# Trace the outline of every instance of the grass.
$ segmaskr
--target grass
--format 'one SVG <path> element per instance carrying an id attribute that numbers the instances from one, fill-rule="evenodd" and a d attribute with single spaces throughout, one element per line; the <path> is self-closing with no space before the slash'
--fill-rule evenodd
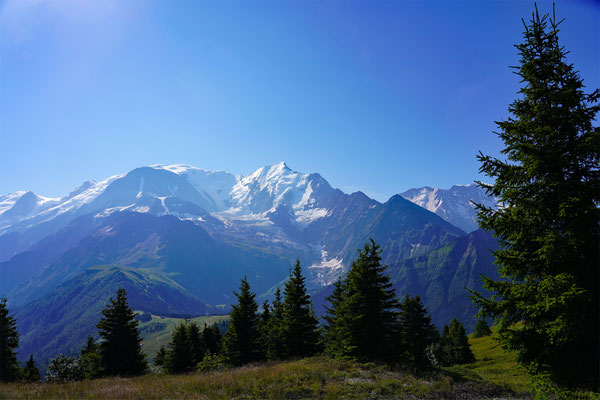
<path id="1" fill-rule="evenodd" d="M 464 365 L 451 368 L 450 370 L 457 372 L 468 370 L 471 375 L 475 375 L 488 382 L 506 386 L 512 390 L 519 393 L 526 393 L 531 391 L 532 385 L 531 378 L 517 361 L 516 353 L 505 351 L 495 339 L 494 335 L 479 338 L 475 338 L 470 334 L 469 342 L 476 359 L 474 363 Z"/>
<path id="2" fill-rule="evenodd" d="M 452 377 L 442 374 L 420 377 L 375 365 L 333 360 L 325 357 L 316 357 L 307 359 L 270 364 L 249 366 L 218 372 L 183 375 L 149 375 L 133 378 L 111 378 L 62 384 L 35 383 L 25 384 L 12 383 L 0 385 L 0 398 L 13 399 L 63 398 L 70 399 L 153 399 L 165 398 L 188 399 L 403 399 L 451 399 L 503 397 L 512 399 L 512 393 L 504 388 L 480 381 L 455 381 Z"/>
<path id="3" fill-rule="evenodd" d="M 446 368 L 442 371 L 425 376 L 419 376 L 378 365 L 335 360 L 324 357 L 316 357 L 300 360 L 254 365 L 214 372 L 183 375 L 152 374 L 133 378 L 110 378 L 61 384 L 51 383 L 0 383 L 0 399 L 169 399 L 416 399 L 531 399 L 531 379 L 516 361 L 516 355 L 503 350 L 492 336 L 475 339 L 471 336 L 469 340 L 476 358 L 474 363 Z M 154 342 L 157 350 L 159 345 L 168 343 L 172 330 L 181 319 L 152 316 L 152 320 L 140 325 L 145 326 L 158 322 L 166 324 L 163 328 L 146 336 L 144 343 L 146 352 Z M 600 394 L 589 392 L 574 392 L 557 398 L 600 399 Z M 208 317 L 208 323 L 215 323 L 224 316 Z M 203 326 L 206 317 L 192 319 Z"/>

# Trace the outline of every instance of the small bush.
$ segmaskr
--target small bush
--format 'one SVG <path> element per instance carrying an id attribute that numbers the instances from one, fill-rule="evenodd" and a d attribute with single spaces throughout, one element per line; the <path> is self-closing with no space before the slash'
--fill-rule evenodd
<path id="1" fill-rule="evenodd" d="M 198 363 L 196 369 L 200 372 L 205 372 L 219 370 L 225 369 L 226 365 L 225 361 L 221 355 L 215 354 L 207 353 L 204 357 L 202 361 Z"/>
<path id="2" fill-rule="evenodd" d="M 50 382 L 62 382 L 83 380 L 85 371 L 84 367 L 79 358 L 71 357 L 61 354 L 60 356 L 51 360 L 47 370 L 46 379 Z"/>

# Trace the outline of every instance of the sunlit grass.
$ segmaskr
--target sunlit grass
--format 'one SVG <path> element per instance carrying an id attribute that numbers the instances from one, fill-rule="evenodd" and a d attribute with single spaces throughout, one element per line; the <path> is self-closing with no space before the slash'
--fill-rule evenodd
<path id="1" fill-rule="evenodd" d="M 42 383 L 24 384 L 14 383 L 0 385 L 0 398 L 12 399 L 66 398 L 71 399 L 153 399 L 166 398 L 189 399 L 253 399 L 257 398 L 278 399 L 367 399 L 412 398 L 446 399 L 461 398 L 466 393 L 472 394 L 475 399 L 510 394 L 499 387 L 482 382 L 456 382 L 451 377 L 441 374 L 419 377 L 372 364 L 336 361 L 322 356 L 308 359 L 270 364 L 249 366 L 218 372 L 183 375 L 149 375 L 133 378 L 107 378 L 98 380 L 57 384 Z"/>

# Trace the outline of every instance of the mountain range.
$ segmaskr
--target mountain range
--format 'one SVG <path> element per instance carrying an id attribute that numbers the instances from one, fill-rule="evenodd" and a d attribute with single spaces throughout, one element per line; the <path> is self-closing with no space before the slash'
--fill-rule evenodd
<path id="1" fill-rule="evenodd" d="M 25 191 L 0 196 L 0 293 L 5 294 L 16 313 L 23 351 L 48 357 L 73 350 L 95 331 L 94 323 L 104 305 L 119 285 L 128 289 L 131 304 L 138 310 L 167 315 L 177 314 L 194 315 L 226 311 L 241 277 L 246 276 L 260 298 L 269 298 L 277 287 L 283 284 L 295 259 L 301 261 L 317 310 L 321 310 L 332 282 L 347 271 L 359 248 L 371 237 L 384 249 L 382 255 L 398 294 L 421 294 L 437 326 L 456 316 L 471 328 L 473 311 L 464 288 L 480 289 L 479 273 L 495 274 L 490 250 L 497 246 L 490 234 L 478 231 L 471 200 L 492 206 L 496 203 L 475 186 L 453 186 L 449 191 L 426 187 L 407 191 L 381 203 L 360 192 L 348 194 L 333 188 L 321 175 L 295 172 L 282 162 L 258 169 L 246 177 L 181 165 L 155 165 L 141 168 L 97 182 L 87 181 L 63 198 L 47 198 Z"/>

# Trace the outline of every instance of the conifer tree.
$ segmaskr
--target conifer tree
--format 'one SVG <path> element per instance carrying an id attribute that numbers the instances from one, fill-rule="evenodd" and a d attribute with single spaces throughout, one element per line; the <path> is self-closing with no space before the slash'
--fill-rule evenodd
<path id="1" fill-rule="evenodd" d="M 263 356 L 258 328 L 258 306 L 255 300 L 255 294 L 251 292 L 249 283 L 247 281 L 245 276 L 241 282 L 239 293 L 233 292 L 237 298 L 237 304 L 233 305 L 230 315 L 229 325 L 223 339 L 223 354 L 227 361 L 232 365 L 237 366 L 260 360 Z"/>
<path id="2" fill-rule="evenodd" d="M 396 324 L 398 303 L 388 275 L 385 274 L 386 266 L 381 266 L 380 247 L 371 239 L 358 254 L 358 258 L 353 263 L 348 273 L 345 285 L 345 298 L 343 302 L 343 318 L 341 319 L 340 334 L 348 340 L 344 355 L 356 358 L 362 361 L 375 360 L 389 362 L 395 361 L 396 352 L 392 351 L 397 334 Z"/>
<path id="3" fill-rule="evenodd" d="M 269 300 L 265 300 L 262 306 L 263 311 L 260 315 L 259 322 L 259 330 L 261 341 L 261 345 L 264 350 L 266 356 L 268 357 L 268 350 L 270 346 L 271 336 L 271 328 L 272 324 L 270 307 L 268 301 Z"/>
<path id="4" fill-rule="evenodd" d="M 423 369 L 430 366 L 430 362 L 426 355 L 426 348 L 440 338 L 436 328 L 431 322 L 431 318 L 428 314 L 418 295 L 412 298 L 407 294 L 400 305 L 400 310 L 399 327 L 404 348 L 408 354 L 411 363 L 418 369 Z"/>
<path id="5" fill-rule="evenodd" d="M 9 315 L 9 311 L 6 305 L 7 299 L 2 297 L 0 300 L 0 381 L 11 381 L 17 379 L 19 376 L 19 366 L 17 361 L 16 350 L 18 348 L 19 340 L 19 335 L 16 326 L 16 320 L 13 315 Z"/>
<path id="6" fill-rule="evenodd" d="M 110 303 L 102 312 L 102 319 L 97 323 L 98 332 L 102 340 L 100 348 L 104 373 L 108 375 L 118 375 L 127 376 L 143 374 L 146 371 L 147 365 L 145 358 L 141 350 L 141 344 L 142 340 L 137 327 L 138 322 L 132 309 L 127 305 L 126 290 L 121 288 L 117 290 L 115 299 L 111 298 Z"/>
<path id="7" fill-rule="evenodd" d="M 164 365 L 167 356 L 167 352 L 164 346 L 161 346 L 157 352 L 156 354 L 153 362 L 154 366 L 160 367 Z"/>
<path id="8" fill-rule="evenodd" d="M 81 350 L 81 354 L 83 355 L 91 353 L 97 353 L 99 349 L 98 345 L 95 343 L 94 338 L 90 335 L 88 335 L 88 336 L 85 347 Z"/>
<path id="9" fill-rule="evenodd" d="M 81 355 L 79 359 L 83 369 L 83 378 L 88 379 L 92 379 L 100 377 L 102 374 L 102 359 L 99 346 L 95 342 L 92 336 L 88 336 L 87 340 L 86 345 L 81 351 Z"/>
<path id="10" fill-rule="evenodd" d="M 267 359 L 277 360 L 285 358 L 286 354 L 285 338 L 283 328 L 284 308 L 281 295 L 281 291 L 278 286 L 275 292 L 275 298 L 273 301 L 270 316 L 270 321 L 269 344 L 267 348 Z"/>
<path id="11" fill-rule="evenodd" d="M 40 381 L 41 379 L 40 373 L 35 364 L 33 357 L 33 355 L 30 355 L 30 358 L 26 364 L 23 370 L 23 379 L 27 381 L 32 382 Z"/>
<path id="12" fill-rule="evenodd" d="M 166 369 L 170 373 L 176 374 L 189 372 L 193 370 L 195 366 L 195 360 L 193 344 L 188 333 L 188 322 L 182 322 L 176 326 L 173 332 L 165 364 Z"/>
<path id="13" fill-rule="evenodd" d="M 450 359 L 448 360 L 450 364 L 462 364 L 474 362 L 475 358 L 470 347 L 464 326 L 455 318 L 451 320 L 450 324 L 444 326 L 442 338 L 441 337 L 442 346 L 447 346 L 448 352 Z"/>
<path id="14" fill-rule="evenodd" d="M 334 288 L 332 294 L 325 299 L 330 303 L 329 307 L 325 306 L 326 313 L 323 317 L 326 323 L 324 329 L 325 353 L 333 357 L 342 358 L 351 352 L 349 340 L 348 330 L 343 328 L 347 325 L 345 321 L 346 315 L 344 308 L 344 301 L 346 297 L 346 288 L 344 280 L 340 277 L 334 284 Z"/>
<path id="15" fill-rule="evenodd" d="M 489 326 L 484 318 L 479 318 L 475 326 L 474 336 L 475 338 L 479 338 L 491 335 L 491 330 Z"/>
<path id="16" fill-rule="evenodd" d="M 202 361 L 204 357 L 205 351 L 205 346 L 203 338 L 199 328 L 195 322 L 190 322 L 187 327 L 187 334 L 191 343 L 192 347 L 193 361 L 193 366 Z"/>
<path id="17" fill-rule="evenodd" d="M 213 355 L 221 353 L 222 341 L 222 336 L 219 327 L 215 324 L 209 327 L 206 323 L 202 333 L 202 337 L 205 345 L 206 352 Z"/>
<path id="18" fill-rule="evenodd" d="M 522 84 L 518 98 L 509 106 L 510 118 L 496 123 L 499 129 L 498 135 L 506 147 L 501 151 L 505 159 L 479 154 L 480 171 L 493 179 L 491 184 L 477 183 L 503 204 L 498 211 L 479 205 L 479 224 L 498 238 L 501 248 L 494 253 L 501 278 L 497 280 L 486 278 L 483 286 L 494 294 L 491 299 L 476 293 L 474 299 L 484 315 L 496 319 L 500 341 L 505 347 L 518 353 L 518 359 L 531 373 L 549 375 L 555 383 L 570 385 L 586 385 L 597 389 L 600 384 L 600 301 L 600 254 L 598 247 L 600 234 L 600 128 L 592 126 L 599 109 L 600 89 L 586 95 L 582 77 L 566 59 L 567 51 L 559 43 L 556 17 L 540 16 L 536 8 L 529 25 L 525 23 L 524 42 L 516 45 L 521 63 L 516 69 Z"/>
<path id="19" fill-rule="evenodd" d="M 318 321 L 314 314 L 312 303 L 306 289 L 305 282 L 300 265 L 298 260 L 294 268 L 290 273 L 290 276 L 285 285 L 284 293 L 283 314 L 283 330 L 286 356 L 291 358 L 306 357 L 316 354 L 319 350 L 319 340 Z"/>

